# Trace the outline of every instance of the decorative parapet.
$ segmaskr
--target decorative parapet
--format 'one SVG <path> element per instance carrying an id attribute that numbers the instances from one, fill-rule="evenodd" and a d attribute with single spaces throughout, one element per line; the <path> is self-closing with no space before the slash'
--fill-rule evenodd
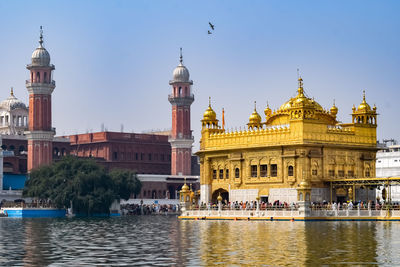
<path id="1" fill-rule="evenodd" d="M 256 129 L 233 131 L 226 131 L 222 132 L 212 133 L 207 137 L 202 140 L 205 144 L 206 149 L 225 148 L 236 148 L 252 146 L 259 146 L 272 145 L 293 143 L 290 137 L 290 129 L 289 125 L 280 125 L 278 126 L 273 126 L 261 129 Z"/>
<path id="2" fill-rule="evenodd" d="M 355 134 L 355 132 L 354 127 L 344 127 L 340 125 L 328 125 L 327 127 L 328 133 L 343 134 Z"/>

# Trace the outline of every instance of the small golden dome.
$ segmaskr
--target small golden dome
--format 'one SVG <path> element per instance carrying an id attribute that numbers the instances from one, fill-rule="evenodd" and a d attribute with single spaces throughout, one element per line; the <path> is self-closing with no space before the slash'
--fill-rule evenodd
<path id="1" fill-rule="evenodd" d="M 358 105 L 357 111 L 366 112 L 371 111 L 371 108 L 367 102 L 366 103 L 365 96 L 365 91 L 363 91 L 363 100 L 359 106 Z"/>
<path id="2" fill-rule="evenodd" d="M 203 120 L 214 121 L 216 120 L 216 114 L 214 110 L 212 109 L 211 104 L 211 98 L 209 98 L 209 105 L 207 109 L 204 113 L 203 116 Z"/>
<path id="3" fill-rule="evenodd" d="M 185 192 L 189 191 L 189 187 L 186 183 L 182 186 L 181 191 Z"/>
<path id="4" fill-rule="evenodd" d="M 269 107 L 269 105 L 267 101 L 267 106 L 265 110 L 264 111 L 265 116 L 268 117 L 271 115 L 272 111 Z"/>
<path id="5" fill-rule="evenodd" d="M 195 193 L 193 191 L 190 193 L 190 197 L 193 198 L 195 197 Z"/>
<path id="6" fill-rule="evenodd" d="M 256 102 L 255 100 L 255 105 L 253 113 L 250 115 L 249 120 L 249 124 L 256 125 L 261 124 L 261 119 L 262 121 L 261 117 L 256 110 Z"/>
<path id="7" fill-rule="evenodd" d="M 338 109 L 335 105 L 335 101 L 334 101 L 333 105 L 330 109 L 330 111 L 331 115 L 336 116 L 338 112 Z"/>
<path id="8" fill-rule="evenodd" d="M 217 201 L 220 202 L 222 201 L 222 198 L 220 194 L 217 198 Z"/>
<path id="9" fill-rule="evenodd" d="M 310 187 L 310 185 L 307 181 L 303 180 L 300 184 L 300 188 L 303 189 L 309 189 Z"/>

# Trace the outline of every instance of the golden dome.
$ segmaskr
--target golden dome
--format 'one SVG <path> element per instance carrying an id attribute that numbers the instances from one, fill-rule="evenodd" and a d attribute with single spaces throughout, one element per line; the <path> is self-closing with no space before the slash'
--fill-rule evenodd
<path id="1" fill-rule="evenodd" d="M 220 202 L 222 201 L 222 198 L 220 194 L 217 198 L 217 201 Z"/>
<path id="2" fill-rule="evenodd" d="M 310 185 L 307 181 L 303 180 L 300 184 L 300 188 L 303 189 L 309 189 L 310 187 Z"/>
<path id="3" fill-rule="evenodd" d="M 371 111 L 371 109 L 370 105 L 366 102 L 365 97 L 365 91 L 363 91 L 363 100 L 359 106 L 358 105 L 357 111 L 366 112 Z"/>
<path id="4" fill-rule="evenodd" d="M 298 107 L 303 107 L 312 108 L 316 110 L 323 111 L 323 110 L 322 106 L 313 99 L 309 98 L 304 95 L 303 82 L 301 76 L 298 80 L 299 83 L 298 94 L 297 96 L 284 103 L 279 109 L 280 111 L 287 110 L 293 107 L 293 108 Z"/>
<path id="5" fill-rule="evenodd" d="M 256 110 L 256 103 L 255 101 L 255 105 L 253 113 L 250 115 L 249 120 L 249 124 L 253 125 L 257 125 L 261 124 L 261 119 L 262 121 L 261 117 Z"/>
<path id="6" fill-rule="evenodd" d="M 193 198 L 195 197 L 195 193 L 193 191 L 190 193 L 190 197 Z"/>
<path id="7" fill-rule="evenodd" d="M 189 191 L 189 187 L 186 183 L 182 186 L 181 191 L 185 192 Z"/>
<path id="8" fill-rule="evenodd" d="M 269 105 L 267 101 L 267 106 L 265 110 L 264 111 L 265 116 L 267 117 L 271 116 L 272 112 L 272 111 L 269 107 Z"/>
<path id="9" fill-rule="evenodd" d="M 211 121 L 215 121 L 216 119 L 216 115 L 215 111 L 211 108 L 211 98 L 209 98 L 209 105 L 207 109 L 204 113 L 203 116 L 203 120 Z"/>
<path id="10" fill-rule="evenodd" d="M 336 116 L 338 112 L 338 109 L 335 105 L 335 101 L 334 101 L 333 105 L 330 110 L 330 113 L 334 116 Z"/>

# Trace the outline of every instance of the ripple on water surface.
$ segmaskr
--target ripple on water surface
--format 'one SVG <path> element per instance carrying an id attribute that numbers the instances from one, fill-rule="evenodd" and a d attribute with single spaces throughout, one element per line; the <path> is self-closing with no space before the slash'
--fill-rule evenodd
<path id="1" fill-rule="evenodd" d="M 220 221 L 180 221 L 174 216 L 134 216 L 130 217 L 104 218 L 22 219 L 0 218 L 0 266 L 129 266 L 153 266 L 199 266 L 222 265 L 241 266 L 239 265 L 291 266 L 331 264 L 344 265 L 392 265 L 400 262 L 400 223 L 394 222 L 320 222 Z"/>

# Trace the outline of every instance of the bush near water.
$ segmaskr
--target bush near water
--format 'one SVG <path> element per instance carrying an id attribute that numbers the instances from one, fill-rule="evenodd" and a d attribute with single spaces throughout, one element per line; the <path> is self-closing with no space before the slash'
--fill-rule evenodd
<path id="1" fill-rule="evenodd" d="M 30 174 L 23 191 L 23 196 L 34 198 L 43 203 L 49 203 L 58 208 L 70 208 L 72 203 L 74 213 L 79 214 L 109 214 L 109 208 L 113 201 L 117 199 L 123 199 L 127 200 L 133 194 L 139 194 L 141 187 L 141 183 L 138 179 L 135 173 L 129 170 L 116 169 L 108 172 L 101 166 L 96 163 L 93 159 L 84 159 L 72 156 L 66 156 L 62 160 L 48 166 L 44 166 L 34 170 Z"/>

